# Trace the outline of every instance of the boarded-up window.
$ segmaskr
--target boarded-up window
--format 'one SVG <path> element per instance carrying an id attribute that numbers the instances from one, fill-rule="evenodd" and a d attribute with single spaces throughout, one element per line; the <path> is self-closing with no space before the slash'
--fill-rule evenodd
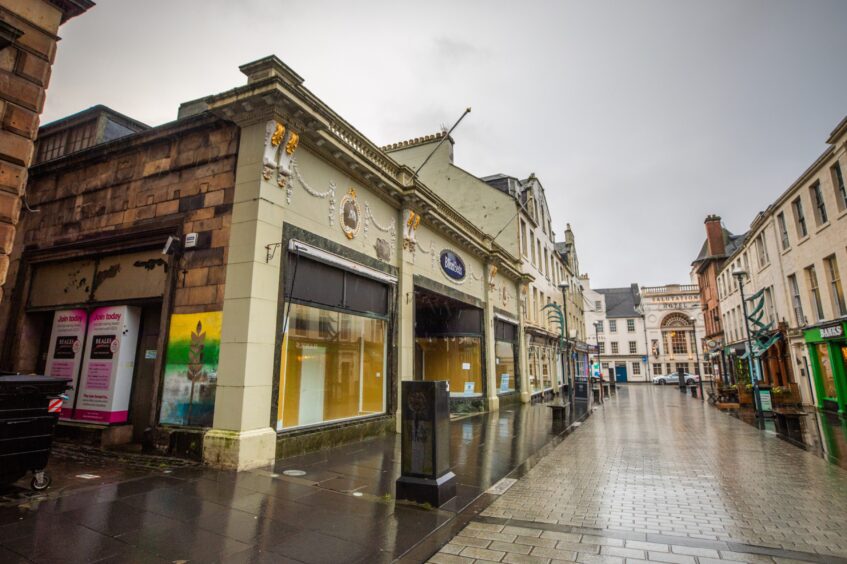
<path id="1" fill-rule="evenodd" d="M 167 276 L 167 260 L 158 249 L 90 259 L 42 264 L 36 267 L 32 282 L 29 306 L 34 307 L 45 307 L 96 302 L 158 297 L 163 295 Z"/>

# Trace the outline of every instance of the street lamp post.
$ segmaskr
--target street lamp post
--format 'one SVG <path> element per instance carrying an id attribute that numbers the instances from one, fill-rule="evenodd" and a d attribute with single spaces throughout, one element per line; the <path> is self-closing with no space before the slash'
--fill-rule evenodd
<path id="1" fill-rule="evenodd" d="M 736 268 L 730 273 L 737 279 L 739 287 L 742 306 L 742 313 L 744 317 L 744 322 L 747 350 L 748 369 L 753 388 L 754 402 L 754 407 L 757 417 L 761 416 L 758 394 L 758 378 L 754 372 L 753 353 L 747 310 L 746 301 L 744 294 L 743 278 L 747 276 L 747 272 L 740 268 Z"/>
<path id="2" fill-rule="evenodd" d="M 565 376 L 568 382 L 568 399 L 569 403 L 573 403 L 574 391 L 574 383 L 573 374 L 571 370 L 570 359 L 571 355 L 570 350 L 569 337 L 567 299 L 567 291 L 569 288 L 569 284 L 565 282 L 559 284 L 559 288 L 561 289 L 563 298 L 563 311 L 564 323 L 566 359 L 563 359 L 563 366 L 565 366 Z"/>
<path id="3" fill-rule="evenodd" d="M 696 332 L 696 320 L 693 316 L 692 318 L 690 318 L 692 325 L 692 329 L 694 340 L 694 345 L 696 362 L 697 374 L 699 378 L 699 384 L 701 401 L 704 399 L 703 394 L 703 385 L 702 381 L 703 379 L 702 368 L 700 364 L 700 359 L 699 354 L 697 337 Z"/>
<path id="4" fill-rule="evenodd" d="M 599 342 L 599 330 L 602 322 L 598 321 L 594 323 L 595 333 L 595 338 L 597 346 L 597 358 L 598 368 L 602 375 L 602 369 L 601 356 Z"/>

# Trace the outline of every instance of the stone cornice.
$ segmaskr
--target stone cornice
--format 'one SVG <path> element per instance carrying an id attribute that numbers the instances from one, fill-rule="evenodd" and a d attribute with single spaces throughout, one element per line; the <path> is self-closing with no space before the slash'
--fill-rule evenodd
<path id="1" fill-rule="evenodd" d="M 415 177 L 412 169 L 396 162 L 385 152 L 337 114 L 304 86 L 302 78 L 276 57 L 272 56 L 241 66 L 241 71 L 248 75 L 248 84 L 193 102 L 203 104 L 215 115 L 244 127 L 272 119 L 285 123 L 301 134 L 299 141 L 376 192 L 379 196 L 419 212 L 427 224 L 455 239 L 457 243 L 476 256 L 487 260 L 493 252 L 502 265 L 510 265 L 503 271 L 517 278 L 519 261 L 494 244 L 486 234 Z"/>
<path id="2" fill-rule="evenodd" d="M 92 0 L 49 0 L 49 2 L 61 10 L 63 15 L 62 22 L 63 23 L 72 18 L 82 14 L 96 5 Z"/>

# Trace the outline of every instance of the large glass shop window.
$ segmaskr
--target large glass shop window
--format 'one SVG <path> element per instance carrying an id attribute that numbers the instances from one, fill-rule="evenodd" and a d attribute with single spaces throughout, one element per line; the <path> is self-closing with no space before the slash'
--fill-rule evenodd
<path id="1" fill-rule="evenodd" d="M 531 345 L 528 349 L 528 353 L 529 383 L 531 391 L 534 393 L 542 391 L 542 382 L 540 376 L 541 371 L 540 366 L 541 361 L 540 356 L 540 348 L 536 345 Z"/>
<path id="2" fill-rule="evenodd" d="M 828 351 L 828 347 L 826 343 L 819 343 L 816 346 L 821 378 L 823 384 L 825 398 L 835 399 L 837 395 L 832 367 Z"/>
<path id="3" fill-rule="evenodd" d="M 284 336 L 282 344 L 278 429 L 286 429 L 383 413 L 385 409 L 388 287 L 378 282 L 301 257 L 297 260 L 297 273 L 293 274 L 292 262 L 288 267 L 294 278 L 290 299 L 295 301 L 286 305 L 288 331 Z"/>
<path id="4" fill-rule="evenodd" d="M 448 380 L 451 397 L 480 397 L 484 395 L 482 357 L 482 310 L 454 299 L 418 288 L 415 294 L 415 331 L 416 355 L 415 362 L 417 379 L 433 381 Z"/>
<path id="5" fill-rule="evenodd" d="M 448 380 L 451 397 L 481 397 L 483 392 L 482 381 L 481 348 L 481 339 L 477 337 L 460 336 L 448 337 L 436 337 L 420 337 L 416 339 L 418 351 L 421 356 L 422 379 L 435 381 L 440 380 Z"/>
<path id="6" fill-rule="evenodd" d="M 497 393 L 502 394 L 516 391 L 516 372 L 515 346 L 516 326 L 497 320 L 495 323 L 495 360 Z"/>

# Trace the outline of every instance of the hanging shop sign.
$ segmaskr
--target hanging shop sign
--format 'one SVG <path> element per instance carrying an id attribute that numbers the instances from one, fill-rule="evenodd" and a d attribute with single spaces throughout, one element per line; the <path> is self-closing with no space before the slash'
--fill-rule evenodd
<path id="1" fill-rule="evenodd" d="M 101 423 L 125 423 L 127 419 L 138 337 L 140 314 L 139 308 L 126 306 L 99 307 L 91 313 L 88 324 L 88 332 L 78 394 L 73 419 Z"/>
<path id="2" fill-rule="evenodd" d="M 70 400 L 64 403 L 60 417 L 65 420 L 71 417 L 72 409 L 79 371 L 82 360 L 87 318 L 87 312 L 81 309 L 55 311 L 45 371 L 45 375 L 71 379 L 72 388 L 66 392 Z"/>
<path id="3" fill-rule="evenodd" d="M 463 280 L 466 275 L 466 268 L 464 262 L 455 252 L 446 249 L 441 252 L 440 259 L 441 268 L 445 275 L 454 280 L 459 281 Z"/>
<path id="4" fill-rule="evenodd" d="M 840 338 L 844 336 L 844 329 L 843 325 L 839 324 L 838 325 L 834 325 L 820 328 L 820 338 L 825 339 Z"/>

